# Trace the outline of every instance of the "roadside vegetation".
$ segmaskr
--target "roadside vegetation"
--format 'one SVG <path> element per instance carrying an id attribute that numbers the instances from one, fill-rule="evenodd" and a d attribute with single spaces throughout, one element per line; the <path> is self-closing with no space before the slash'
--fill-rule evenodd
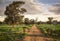
<path id="1" fill-rule="evenodd" d="M 40 29 L 42 29 L 42 30 L 46 37 L 50 37 L 56 39 L 60 39 L 60 32 L 59 34 L 60 30 L 60 24 L 55 24 L 57 25 L 51 24 L 41 24 L 36 26 Z"/>

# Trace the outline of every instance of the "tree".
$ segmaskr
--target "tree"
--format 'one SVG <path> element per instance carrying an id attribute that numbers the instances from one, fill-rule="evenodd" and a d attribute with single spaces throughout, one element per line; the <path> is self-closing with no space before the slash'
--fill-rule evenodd
<path id="1" fill-rule="evenodd" d="M 0 24 L 4 23 L 0 21 Z"/>
<path id="2" fill-rule="evenodd" d="M 7 6 L 4 14 L 8 17 L 5 18 L 5 22 L 11 25 L 13 25 L 14 28 L 14 24 L 15 25 L 20 22 L 23 17 L 18 13 L 22 13 L 26 12 L 26 9 L 20 7 L 24 4 L 26 3 L 22 1 L 13 1 L 13 3 L 11 4 L 8 5 L 10 6 Z"/>
<path id="3" fill-rule="evenodd" d="M 53 20 L 53 24 L 57 24 L 59 22 L 57 20 Z"/>
<path id="4" fill-rule="evenodd" d="M 17 24 L 22 24 L 23 22 L 24 15 L 20 15 L 19 22 L 18 20 Z"/>
<path id="5" fill-rule="evenodd" d="M 30 20 L 29 22 L 29 18 L 25 18 L 24 20 L 25 24 L 29 24 Z"/>
<path id="6" fill-rule="evenodd" d="M 30 22 L 32 24 L 34 24 L 36 21 L 37 20 L 31 19 Z"/>
<path id="7" fill-rule="evenodd" d="M 51 24 L 53 19 L 53 17 L 48 17 L 48 21 L 49 19 L 48 23 Z"/>
<path id="8" fill-rule="evenodd" d="M 41 21 L 38 21 L 37 23 L 38 25 L 41 24 Z"/>

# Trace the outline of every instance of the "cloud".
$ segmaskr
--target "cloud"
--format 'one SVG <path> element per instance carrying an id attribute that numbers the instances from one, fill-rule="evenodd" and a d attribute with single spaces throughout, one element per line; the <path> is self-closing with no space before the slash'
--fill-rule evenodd
<path id="1" fill-rule="evenodd" d="M 4 16 L 3 15 L 4 10 L 0 8 L 0 16 Z"/>
<path id="2" fill-rule="evenodd" d="M 32 0 L 23 0 L 21 1 L 25 1 L 25 5 L 21 6 L 23 7 L 27 10 L 27 14 L 40 14 L 44 12 L 45 11 L 46 11 L 43 7 L 46 5 L 42 3 L 37 3 L 36 1 Z"/>
<path id="3" fill-rule="evenodd" d="M 39 0 L 39 2 L 41 2 L 45 4 L 51 4 L 60 3 L 60 0 L 52 0 L 54 1 L 50 0 Z"/>
<path id="4" fill-rule="evenodd" d="M 27 14 L 40 14 L 46 12 L 44 11 L 48 11 L 44 8 L 45 5 L 46 7 L 46 5 L 42 3 L 38 3 L 37 0 L 36 1 L 32 0 L 1 0 L 1 4 L 2 3 L 0 7 L 3 8 L 3 12 L 8 4 L 9 5 L 12 1 L 24 1 L 25 3 L 25 5 L 21 6 L 27 10 Z"/>
<path id="5" fill-rule="evenodd" d="M 60 14 L 60 2 L 59 4 L 55 4 L 49 7 L 49 11 L 52 12 L 54 12 L 56 14 Z"/>
<path id="6" fill-rule="evenodd" d="M 0 16 L 4 16 L 4 12 L 7 5 L 8 5 L 13 1 L 9 0 L 0 0 Z"/>
<path id="7" fill-rule="evenodd" d="M 55 16 L 54 13 L 60 13 L 58 12 L 59 10 L 57 11 L 57 9 L 59 9 L 60 7 L 59 5 L 57 6 L 57 5 L 54 5 L 48 8 L 47 8 L 49 5 L 46 4 L 43 4 L 44 3 L 38 2 L 38 0 L 0 0 L 0 15 L 2 19 L 2 14 L 4 16 L 4 11 L 7 5 L 9 5 L 10 3 L 14 1 L 24 1 L 26 3 L 22 7 L 25 8 L 28 11 L 26 13 L 28 13 L 26 14 L 26 17 L 33 18 L 35 17 L 35 18 L 38 17 L 38 18 L 41 18 L 41 20 L 44 19 L 45 22 L 45 18 L 46 18 L 50 16 L 51 17 Z M 28 16 L 27 14 L 29 14 Z M 58 17 L 58 15 L 56 17 Z M 48 10 L 50 10 L 48 11 Z M 54 12 L 52 13 L 52 12 Z M 34 15 L 36 15 L 34 16 Z M 56 10 L 56 11 L 55 11 Z M 60 16 L 59 16 L 60 17 Z"/>
<path id="8" fill-rule="evenodd" d="M 39 0 L 0 0 L 1 4 L 0 4 L 0 7 L 2 9 L 3 12 L 2 11 L 0 15 L 2 14 L 3 15 L 3 13 L 7 5 L 9 5 L 11 2 L 13 2 L 13 1 L 24 1 L 26 3 L 22 7 L 25 8 L 28 11 L 26 12 L 27 14 L 45 14 L 45 15 L 51 14 L 52 10 L 55 7 L 53 6 L 49 8 L 50 11 L 48 11 L 47 7 L 49 6 L 47 4 L 43 4 L 43 3 L 39 2 Z M 58 11 L 54 11 L 59 13 Z M 57 7 L 56 7 L 57 8 Z M 51 11 L 51 12 L 50 11 Z M 53 14 L 53 13 L 52 14 Z"/>

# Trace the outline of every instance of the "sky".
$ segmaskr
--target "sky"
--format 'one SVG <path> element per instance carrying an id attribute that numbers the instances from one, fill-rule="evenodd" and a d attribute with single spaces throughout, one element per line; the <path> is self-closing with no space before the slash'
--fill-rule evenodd
<path id="1" fill-rule="evenodd" d="M 34 19 L 38 18 L 38 21 L 45 21 L 43 22 L 48 21 L 48 17 L 53 17 L 55 21 L 56 20 L 60 21 L 60 0 L 0 0 L 0 21 L 3 21 L 5 17 L 4 13 L 6 6 L 7 6 L 13 2 L 14 1 L 24 1 L 25 3 L 22 7 L 26 9 L 28 11 L 24 14 L 25 16 L 25 18 Z"/>

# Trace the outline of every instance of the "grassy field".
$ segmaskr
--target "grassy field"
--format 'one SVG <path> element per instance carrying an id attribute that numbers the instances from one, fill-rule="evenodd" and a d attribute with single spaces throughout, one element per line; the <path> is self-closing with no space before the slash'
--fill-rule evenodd
<path id="1" fill-rule="evenodd" d="M 38 28 L 49 29 L 56 30 L 60 30 L 60 24 L 55 24 L 57 25 L 51 24 L 41 24 L 36 26 L 40 27 Z"/>
<path id="2" fill-rule="evenodd" d="M 6 32 L 10 31 L 15 32 L 19 32 L 25 28 L 29 28 L 33 26 L 35 24 L 26 25 L 24 24 L 18 25 L 14 27 L 13 27 L 10 25 L 2 24 L 4 25 L 0 25 L 0 32 Z M 55 31 L 60 31 L 60 24 L 55 24 L 57 25 L 51 24 L 38 24 L 40 25 L 35 25 L 40 29 L 41 27 L 44 31 L 48 29 Z"/>
<path id="3" fill-rule="evenodd" d="M 13 27 L 10 25 L 2 24 L 4 25 L 0 25 L 0 41 L 5 41 L 3 40 L 8 41 L 14 41 L 19 38 L 23 38 L 22 37 L 26 35 L 23 33 L 22 32 L 23 28 L 29 28 L 33 26 L 35 24 L 26 25 L 24 24 L 18 25 L 14 27 Z M 60 32 L 60 24 L 55 24 L 57 25 L 51 24 L 38 24 L 40 25 L 36 25 L 39 29 L 42 28 L 44 32 L 48 29 L 52 30 L 52 31 L 56 31 L 56 33 L 60 35 L 59 30 Z M 60 39 L 60 36 L 54 36 L 54 35 L 51 37 L 55 37 Z M 54 32 L 52 33 L 56 34 Z"/>
<path id="4" fill-rule="evenodd" d="M 33 26 L 31 25 L 23 25 L 25 24 L 18 25 L 14 27 L 13 27 L 10 25 L 3 24 L 1 25 L 0 26 L 0 41 L 16 41 L 18 39 L 23 38 L 27 35 L 26 34 L 22 32 L 23 28 L 29 28 Z"/>
<path id="5" fill-rule="evenodd" d="M 7 29 L 5 30 L 10 29 L 12 29 L 17 31 L 18 30 L 22 30 L 23 27 L 28 28 L 33 26 L 33 24 L 27 25 L 24 24 L 18 25 L 14 27 L 13 27 L 10 25 L 2 24 L 4 25 L 0 25 L 0 29 Z M 36 26 L 39 28 L 46 29 L 58 30 L 60 30 L 60 24 L 55 24 L 57 25 L 51 24 L 41 24 Z"/>
<path id="6" fill-rule="evenodd" d="M 38 28 L 43 30 L 44 33 L 49 36 L 56 39 L 60 39 L 60 24 L 55 24 L 57 25 L 51 24 L 41 24 L 36 26 L 38 27 Z"/>
<path id="7" fill-rule="evenodd" d="M 4 25 L 0 25 L 0 32 L 8 32 L 9 30 L 13 32 L 18 32 L 22 30 L 24 29 L 22 28 L 29 28 L 33 26 L 31 25 L 23 25 L 25 24 L 18 25 L 14 27 L 13 27 L 10 25 L 2 24 Z"/>

